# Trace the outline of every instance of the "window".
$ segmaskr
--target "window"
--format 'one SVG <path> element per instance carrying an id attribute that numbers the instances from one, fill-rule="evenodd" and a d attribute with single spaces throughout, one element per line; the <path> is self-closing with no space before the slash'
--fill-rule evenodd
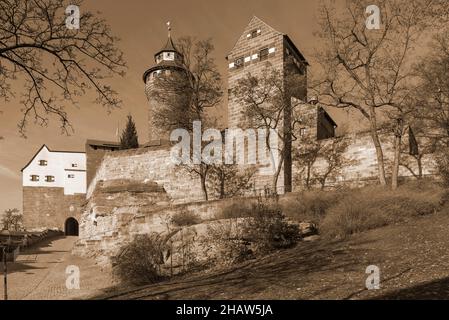
<path id="1" fill-rule="evenodd" d="M 72 168 L 75 168 L 79 166 L 75 163 L 72 163 Z"/>
<path id="2" fill-rule="evenodd" d="M 48 182 L 54 182 L 55 181 L 55 177 L 53 176 L 45 176 L 45 181 Z"/>
<path id="3" fill-rule="evenodd" d="M 235 67 L 235 68 L 239 68 L 243 67 L 244 63 L 244 58 L 242 57 L 240 57 L 236 59 L 234 63 Z"/>
<path id="4" fill-rule="evenodd" d="M 48 163 L 47 160 L 39 160 L 39 165 L 42 166 L 47 166 Z"/>
<path id="5" fill-rule="evenodd" d="M 71 179 L 75 178 L 75 175 L 73 174 L 68 174 L 68 178 Z"/>
<path id="6" fill-rule="evenodd" d="M 165 52 L 164 55 L 164 60 L 174 60 L 175 58 L 174 53 L 172 52 Z"/>
<path id="7" fill-rule="evenodd" d="M 302 137 L 306 135 L 307 131 L 307 129 L 305 128 L 300 128 L 300 136 Z"/>
<path id="8" fill-rule="evenodd" d="M 250 34 L 248 36 L 249 40 L 250 39 L 254 38 L 260 35 L 261 34 L 261 30 L 259 29 L 255 29 L 253 30 L 252 30 Z"/>
<path id="9" fill-rule="evenodd" d="M 30 177 L 32 178 L 30 180 L 35 182 L 38 181 L 39 181 L 39 176 L 37 175 L 31 175 Z"/>
<path id="10" fill-rule="evenodd" d="M 269 51 L 269 49 L 267 48 L 263 48 L 265 49 L 260 50 L 259 56 L 259 60 L 262 61 L 268 59 Z"/>

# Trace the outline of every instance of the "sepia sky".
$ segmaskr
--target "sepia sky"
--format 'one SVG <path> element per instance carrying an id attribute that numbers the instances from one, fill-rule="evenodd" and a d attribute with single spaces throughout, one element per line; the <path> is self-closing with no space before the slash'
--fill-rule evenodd
<path id="1" fill-rule="evenodd" d="M 142 78 L 142 74 L 153 62 L 153 54 L 164 45 L 167 37 L 166 22 L 171 21 L 173 38 L 190 35 L 200 38 L 212 38 L 216 49 L 215 58 L 224 80 L 226 80 L 226 56 L 253 15 L 257 16 L 279 31 L 287 33 L 309 61 L 313 63 L 312 56 L 316 47 L 313 32 L 316 27 L 315 13 L 319 1 L 303 0 L 168 0 L 161 1 L 147 0 L 113 1 L 109 0 L 86 0 L 80 10 L 101 11 L 111 27 L 114 34 L 121 38 L 119 46 L 124 52 L 128 67 L 126 77 L 110 79 L 110 84 L 118 91 L 123 102 L 122 108 L 109 114 L 101 106 L 95 105 L 88 99 L 81 100 L 78 106 L 67 105 L 66 109 L 76 132 L 70 136 L 61 135 L 57 121 L 50 121 L 50 125 L 44 128 L 30 124 L 27 131 L 28 139 L 21 138 L 18 132 L 17 125 L 21 117 L 19 98 L 0 103 L 0 124 L 0 133 L 5 139 L 0 141 L 0 214 L 7 208 L 17 207 L 22 210 L 21 191 L 21 169 L 44 143 L 53 150 L 83 151 L 86 138 L 116 140 L 115 133 L 118 125 L 122 130 L 127 113 L 131 114 L 135 118 L 141 144 L 147 141 L 147 105 Z M 347 122 L 349 117 L 346 113 L 335 114 L 331 111 L 338 123 Z M 226 103 L 219 113 L 226 119 Z M 16 97 L 20 96 L 20 84 L 15 89 Z"/>

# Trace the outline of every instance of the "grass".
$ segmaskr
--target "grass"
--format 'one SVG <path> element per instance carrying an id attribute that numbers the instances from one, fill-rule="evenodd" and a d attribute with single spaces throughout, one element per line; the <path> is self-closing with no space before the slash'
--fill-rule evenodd
<path id="1" fill-rule="evenodd" d="M 304 221 L 316 223 L 319 227 L 320 233 L 323 237 L 342 238 L 352 234 L 387 225 L 407 220 L 413 217 L 435 213 L 446 203 L 447 194 L 444 189 L 436 183 L 429 181 L 415 181 L 406 183 L 395 191 L 379 186 L 372 186 L 359 189 L 326 192 L 312 191 L 291 195 L 281 200 L 281 206 L 288 217 L 297 221 Z"/>

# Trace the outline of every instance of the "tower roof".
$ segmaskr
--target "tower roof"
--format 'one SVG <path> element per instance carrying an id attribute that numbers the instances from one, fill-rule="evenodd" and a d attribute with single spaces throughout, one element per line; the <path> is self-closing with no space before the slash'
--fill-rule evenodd
<path id="1" fill-rule="evenodd" d="M 168 38 L 166 44 L 154 55 L 156 56 L 162 52 L 175 52 L 179 53 L 179 52 L 176 48 L 174 44 L 170 34 L 169 33 Z"/>

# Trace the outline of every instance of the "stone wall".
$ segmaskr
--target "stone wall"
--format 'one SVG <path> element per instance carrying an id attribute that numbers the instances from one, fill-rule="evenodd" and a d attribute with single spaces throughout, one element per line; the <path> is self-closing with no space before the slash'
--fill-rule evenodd
<path id="1" fill-rule="evenodd" d="M 351 164 L 343 167 L 341 173 L 334 178 L 328 181 L 328 186 L 343 185 L 347 185 L 353 187 L 359 187 L 371 183 L 376 183 L 378 180 L 378 171 L 376 151 L 371 136 L 369 132 L 363 132 L 345 135 L 343 139 L 348 143 L 348 147 L 344 155 L 345 158 L 352 161 Z M 387 179 L 391 177 L 391 168 L 393 161 L 393 146 L 391 134 L 388 132 L 381 132 L 379 135 L 381 142 L 384 155 L 385 167 Z M 432 155 L 427 155 L 422 158 L 423 176 L 434 176 L 436 173 L 436 167 Z M 300 169 L 297 162 L 294 162 L 294 167 L 293 171 L 296 177 L 294 189 L 299 189 L 303 187 L 301 180 L 304 181 L 304 175 L 300 174 Z M 318 174 L 322 174 L 323 170 L 326 168 L 327 164 L 321 157 L 316 162 L 313 168 Z M 408 153 L 407 147 L 409 138 L 407 133 L 403 138 L 403 147 L 401 159 L 409 158 L 413 159 Z M 413 174 L 409 170 L 400 165 L 399 177 L 404 178 L 413 178 Z M 417 163 L 415 160 L 410 160 L 410 167 L 414 172 L 418 172 Z M 332 144 L 332 139 L 322 140 L 321 144 Z M 300 148 L 301 140 L 295 141 L 295 148 Z M 313 128 L 310 134 L 316 134 Z M 423 138 L 417 137 L 418 141 Z"/>
<path id="2" fill-rule="evenodd" d="M 202 201 L 204 198 L 201 188 L 198 176 L 189 174 L 186 170 L 181 167 L 177 166 L 172 162 L 170 154 L 170 146 L 161 147 L 143 148 L 130 150 L 118 151 L 111 153 L 106 153 L 100 166 L 97 171 L 96 175 L 89 186 L 87 193 L 87 198 L 90 198 L 98 182 L 120 179 L 130 179 L 143 182 L 148 181 L 154 182 L 161 186 L 167 193 L 168 197 L 175 203 Z"/>
<path id="3" fill-rule="evenodd" d="M 177 204 L 173 204 L 168 194 L 161 185 L 151 181 L 144 182 L 133 180 L 116 179 L 98 183 L 89 200 L 81 219 L 79 237 L 73 253 L 94 258 L 102 265 L 109 265 L 111 262 L 110 258 L 119 253 L 120 247 L 127 242 L 131 241 L 135 235 L 167 232 L 168 227 L 173 228 L 170 222 L 174 214 L 193 214 L 204 221 L 215 219 L 223 207 L 243 200 L 237 199 Z"/>
<path id="4" fill-rule="evenodd" d="M 65 223 L 68 218 L 72 217 L 79 221 L 83 206 L 86 201 L 84 194 L 64 195 L 64 188 L 34 187 L 23 187 L 23 217 L 26 230 L 41 229 L 51 229 L 55 228 L 64 231 Z"/>

